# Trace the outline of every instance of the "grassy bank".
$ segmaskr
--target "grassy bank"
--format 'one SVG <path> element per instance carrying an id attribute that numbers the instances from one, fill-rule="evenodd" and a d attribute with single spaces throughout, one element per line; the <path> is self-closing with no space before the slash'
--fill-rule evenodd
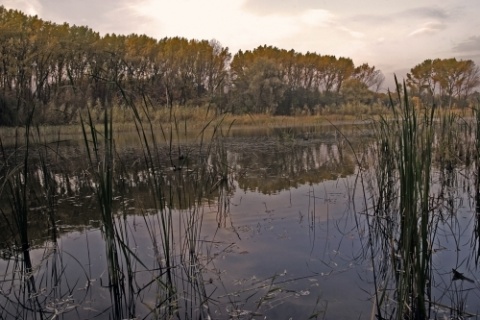
<path id="1" fill-rule="evenodd" d="M 199 133 L 205 130 L 209 131 L 216 127 L 227 129 L 231 127 L 271 128 L 282 127 L 292 127 L 318 125 L 323 123 L 327 124 L 331 121 L 353 121 L 361 119 L 360 117 L 349 116 L 338 114 L 315 115 L 281 116 L 275 116 L 263 114 L 256 114 L 240 115 L 226 114 L 219 116 L 206 108 L 199 108 L 195 110 L 179 107 L 175 107 L 171 115 L 162 111 L 140 114 L 142 123 L 150 123 L 154 132 L 160 133 L 164 130 L 169 131 L 173 127 L 175 132 L 188 133 L 189 137 L 194 137 Z M 79 140 L 82 135 L 81 124 L 74 123 L 62 125 L 41 125 L 36 128 L 35 133 L 43 137 L 46 142 L 75 140 Z M 134 133 L 137 129 L 130 110 L 118 110 L 113 111 L 112 119 L 114 126 L 114 137 L 128 136 L 123 133 Z M 24 138 L 26 131 L 25 127 L 0 127 L 0 137 L 4 146 L 13 145 Z M 97 130 L 101 131 L 103 126 L 100 114 L 97 118 L 96 110 L 92 110 L 92 120 Z"/>
<path id="2" fill-rule="evenodd" d="M 165 128 L 177 126 L 181 127 L 181 132 L 187 132 L 193 136 L 209 127 L 256 128 L 301 127 L 306 126 L 361 122 L 367 120 L 378 120 L 384 117 L 393 117 L 392 107 L 374 106 L 376 107 L 356 104 L 349 104 L 338 107 L 325 107 L 315 114 L 304 113 L 291 116 L 275 116 L 267 114 L 250 114 L 238 115 L 229 113 L 217 115 L 213 109 L 206 106 L 200 107 L 185 107 L 175 106 L 170 110 L 165 108 L 144 110 L 138 114 L 140 120 L 144 123 L 151 123 L 153 130 L 160 132 Z M 82 132 L 80 122 L 61 125 L 41 125 L 36 128 L 36 133 L 38 133 L 48 141 L 59 141 L 80 139 Z M 124 133 L 136 131 L 134 116 L 131 109 L 117 107 L 112 110 L 112 121 L 114 125 L 114 134 L 118 137 Z M 0 127 L 0 136 L 4 145 L 11 145 L 23 137 L 25 133 L 25 127 Z M 445 113 L 457 115 L 462 118 L 474 118 L 473 111 L 467 108 L 450 110 L 452 109 L 437 108 L 436 118 L 441 118 Z M 93 107 L 91 111 L 92 120 L 99 131 L 102 127 L 102 110 Z M 87 110 L 82 117 L 86 118 Z M 415 110 L 422 107 L 415 106 Z"/>

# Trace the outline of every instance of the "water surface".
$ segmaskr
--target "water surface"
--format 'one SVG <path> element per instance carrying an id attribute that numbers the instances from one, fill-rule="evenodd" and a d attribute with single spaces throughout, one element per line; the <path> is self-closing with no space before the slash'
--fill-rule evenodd
<path id="1" fill-rule="evenodd" d="M 98 183 L 88 162 L 83 141 L 70 140 L 54 144 L 52 148 L 40 145 L 32 154 L 28 205 L 31 270 L 25 267 L 25 255 L 18 250 L 19 242 L 7 191 L 2 192 L 2 213 L 6 217 L 1 237 L 3 258 L 0 262 L 3 280 L 1 287 L 2 317 L 108 319 L 120 314 L 133 315 L 137 318 L 212 318 L 305 319 L 312 317 L 331 319 L 370 319 L 375 312 L 372 259 L 364 216 L 369 204 L 367 191 L 362 183 L 365 168 L 358 168 L 358 162 L 368 151 L 372 135 L 367 129 L 356 126 L 344 126 L 341 135 L 336 128 L 324 126 L 308 128 L 292 128 L 232 131 L 213 140 L 178 136 L 156 142 L 155 167 L 145 162 L 145 148 L 140 146 L 135 133 L 116 136 L 116 147 L 113 204 L 117 235 L 111 243 L 104 232 L 100 206 L 95 190 Z M 479 306 L 473 254 L 474 224 L 471 193 L 459 186 L 470 184 L 460 169 L 449 189 L 450 212 L 446 212 L 433 247 L 435 309 L 451 315 L 450 306 L 463 304 L 465 311 L 475 315 Z M 108 251 L 112 244 L 117 245 L 120 280 L 119 291 L 113 289 Z M 54 183 L 47 193 L 43 167 L 39 163 L 41 153 L 48 157 L 48 168 Z M 474 281 L 452 281 L 452 268 L 460 270 Z M 49 208 L 54 208 L 55 226 L 48 219 Z M 161 184 L 159 189 L 152 189 L 153 175 Z M 164 230 L 166 217 L 169 231 Z M 50 207 L 45 199 L 53 199 Z"/>

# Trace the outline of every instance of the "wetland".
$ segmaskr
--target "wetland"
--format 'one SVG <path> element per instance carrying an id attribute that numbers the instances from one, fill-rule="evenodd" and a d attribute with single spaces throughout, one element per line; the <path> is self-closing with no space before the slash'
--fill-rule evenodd
<path id="1" fill-rule="evenodd" d="M 84 123 L 84 134 L 68 140 L 38 135 L 33 129 L 15 143 L 2 145 L 2 208 L 0 313 L 2 318 L 52 319 L 110 319 L 114 318 L 145 319 L 361 319 L 398 317 L 398 312 L 408 318 L 477 317 L 479 289 L 476 275 L 479 252 L 476 122 L 453 117 L 419 124 L 418 141 L 431 144 L 431 166 L 418 169 L 425 175 L 418 177 L 412 169 L 414 195 L 406 195 L 402 181 L 408 170 L 397 161 L 425 163 L 423 143 L 417 158 L 412 158 L 412 152 L 389 151 L 404 142 L 393 142 L 403 134 L 400 127 L 410 121 L 343 124 L 325 124 L 299 127 L 239 128 L 217 126 L 191 135 L 185 125 L 116 133 L 107 121 L 103 132 Z M 415 214 L 413 226 L 405 223 L 408 210 Z M 413 207 L 407 208 L 405 199 L 412 199 Z M 404 229 L 417 240 L 406 238 Z"/>

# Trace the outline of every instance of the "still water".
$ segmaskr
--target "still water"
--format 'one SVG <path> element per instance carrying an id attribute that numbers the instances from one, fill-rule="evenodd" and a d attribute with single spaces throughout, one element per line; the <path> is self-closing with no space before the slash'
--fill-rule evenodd
<path id="1" fill-rule="evenodd" d="M 375 317 L 374 265 L 381 254 L 378 246 L 368 241 L 368 230 L 365 217 L 369 205 L 368 168 L 359 168 L 359 161 L 368 155 L 372 137 L 368 128 L 355 126 L 332 127 L 320 126 L 309 128 L 297 128 L 234 130 L 210 140 L 177 135 L 155 143 L 155 163 L 148 163 L 146 148 L 136 141 L 135 133 L 116 135 L 112 203 L 114 235 L 110 237 L 103 226 L 102 209 L 97 192 L 99 183 L 87 156 L 84 142 L 72 140 L 40 145 L 33 149 L 28 174 L 28 256 L 22 248 L 18 221 L 11 217 L 16 199 L 5 185 L 2 190 L 2 246 L 0 300 L 2 319 L 112 319 L 116 318 L 155 319 L 171 318 L 190 319 L 370 319 Z M 480 292 L 477 279 L 474 206 L 467 171 L 459 168 L 446 190 L 448 199 L 433 243 L 432 309 L 437 317 L 449 317 L 453 314 L 478 315 Z M 452 269 L 460 271 L 468 278 L 452 281 Z M 8 158 L 13 168 L 14 156 Z"/>

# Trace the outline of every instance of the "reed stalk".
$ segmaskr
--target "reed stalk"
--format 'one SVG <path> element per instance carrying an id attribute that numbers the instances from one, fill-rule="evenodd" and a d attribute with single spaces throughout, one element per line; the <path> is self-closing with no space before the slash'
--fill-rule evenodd
<path id="1" fill-rule="evenodd" d="M 373 215 L 368 218 L 369 233 L 374 235 L 375 239 L 371 244 L 377 243 L 379 247 L 372 254 L 380 253 L 375 260 L 380 262 L 374 267 L 379 269 L 382 281 L 376 285 L 376 295 L 381 297 L 376 303 L 384 304 L 389 298 L 385 294 L 393 278 L 396 305 L 394 319 L 427 319 L 430 313 L 428 305 L 431 279 L 431 244 L 434 240 L 436 227 L 431 194 L 431 184 L 434 140 L 435 136 L 434 126 L 435 106 L 418 111 L 410 102 L 404 82 L 403 86 L 397 85 L 398 104 L 391 97 L 391 103 L 393 118 L 382 118 L 373 124 L 377 138 L 374 185 L 370 185 L 373 191 Z M 382 319 L 389 316 L 380 313 L 389 311 L 381 306 L 377 310 L 377 316 Z"/>
<path id="2" fill-rule="evenodd" d="M 15 264 L 18 264 L 19 277 L 12 277 L 12 287 L 10 290 L 14 289 L 13 283 L 19 282 L 20 285 L 17 293 L 14 294 L 18 297 L 18 307 L 16 317 L 26 318 L 32 316 L 42 319 L 47 317 L 44 306 L 38 297 L 38 292 L 33 262 L 30 254 L 31 246 L 29 235 L 30 226 L 29 228 L 31 205 L 35 200 L 35 192 L 32 185 L 32 175 L 30 166 L 32 149 L 32 121 L 35 110 L 33 107 L 29 112 L 25 126 L 25 132 L 22 136 L 22 139 L 16 138 L 15 147 L 12 155 L 7 155 L 2 142 L 0 141 L 1 152 L 3 156 L 4 162 L 1 169 L 2 173 L 0 188 L 0 195 L 8 199 L 9 209 L 1 210 L 2 214 L 10 228 L 15 244 L 12 250 L 15 256 Z M 21 253 L 20 264 L 16 255 L 16 249 Z M 23 139 L 23 144 L 18 141 Z"/>
<path id="3" fill-rule="evenodd" d="M 99 133 L 95 128 L 90 112 L 88 112 L 88 119 L 81 121 L 83 135 L 90 168 L 95 179 L 95 191 L 100 208 L 102 223 L 102 233 L 104 237 L 108 270 L 108 289 L 109 287 L 112 303 L 112 313 L 113 317 L 118 319 L 127 317 L 130 318 L 135 316 L 135 304 L 133 300 L 133 295 L 131 261 L 130 250 L 122 237 L 123 233 L 118 230 L 117 223 L 113 207 L 115 175 L 115 149 L 114 144 L 112 119 L 109 108 L 106 108 L 104 114 L 103 133 Z M 124 281 L 126 276 L 129 281 Z"/>
<path id="4" fill-rule="evenodd" d="M 149 306 L 151 313 L 159 317 L 196 318 L 205 319 L 210 318 L 210 299 L 207 294 L 203 277 L 206 268 L 201 258 L 202 248 L 201 235 L 203 223 L 203 200 L 214 192 L 222 193 L 227 187 L 231 172 L 228 165 L 227 152 L 222 142 L 224 135 L 222 130 L 223 118 L 208 120 L 198 134 L 195 149 L 195 155 L 191 155 L 191 151 L 181 143 L 189 135 L 187 121 L 179 121 L 173 109 L 169 116 L 170 124 L 162 125 L 157 130 L 149 113 L 148 99 L 144 99 L 144 104 L 138 107 L 124 91 L 124 99 L 128 104 L 134 115 L 134 122 L 141 147 L 142 158 L 148 175 L 148 184 L 154 205 L 155 215 L 144 214 L 144 220 L 150 236 L 159 271 L 158 278 L 165 284 L 157 292 L 157 300 L 155 306 Z M 196 167 L 189 167 L 190 156 L 196 156 Z M 166 155 L 158 147 L 159 141 L 167 145 Z M 161 161 L 168 158 L 168 167 Z"/>
<path id="5" fill-rule="evenodd" d="M 480 100 L 476 105 L 474 109 L 474 128 L 475 140 L 474 149 L 475 169 L 474 191 L 475 193 L 474 197 L 475 203 L 475 223 L 473 239 L 474 239 L 474 247 L 476 248 L 475 259 L 475 263 L 478 268 L 480 260 Z"/>

